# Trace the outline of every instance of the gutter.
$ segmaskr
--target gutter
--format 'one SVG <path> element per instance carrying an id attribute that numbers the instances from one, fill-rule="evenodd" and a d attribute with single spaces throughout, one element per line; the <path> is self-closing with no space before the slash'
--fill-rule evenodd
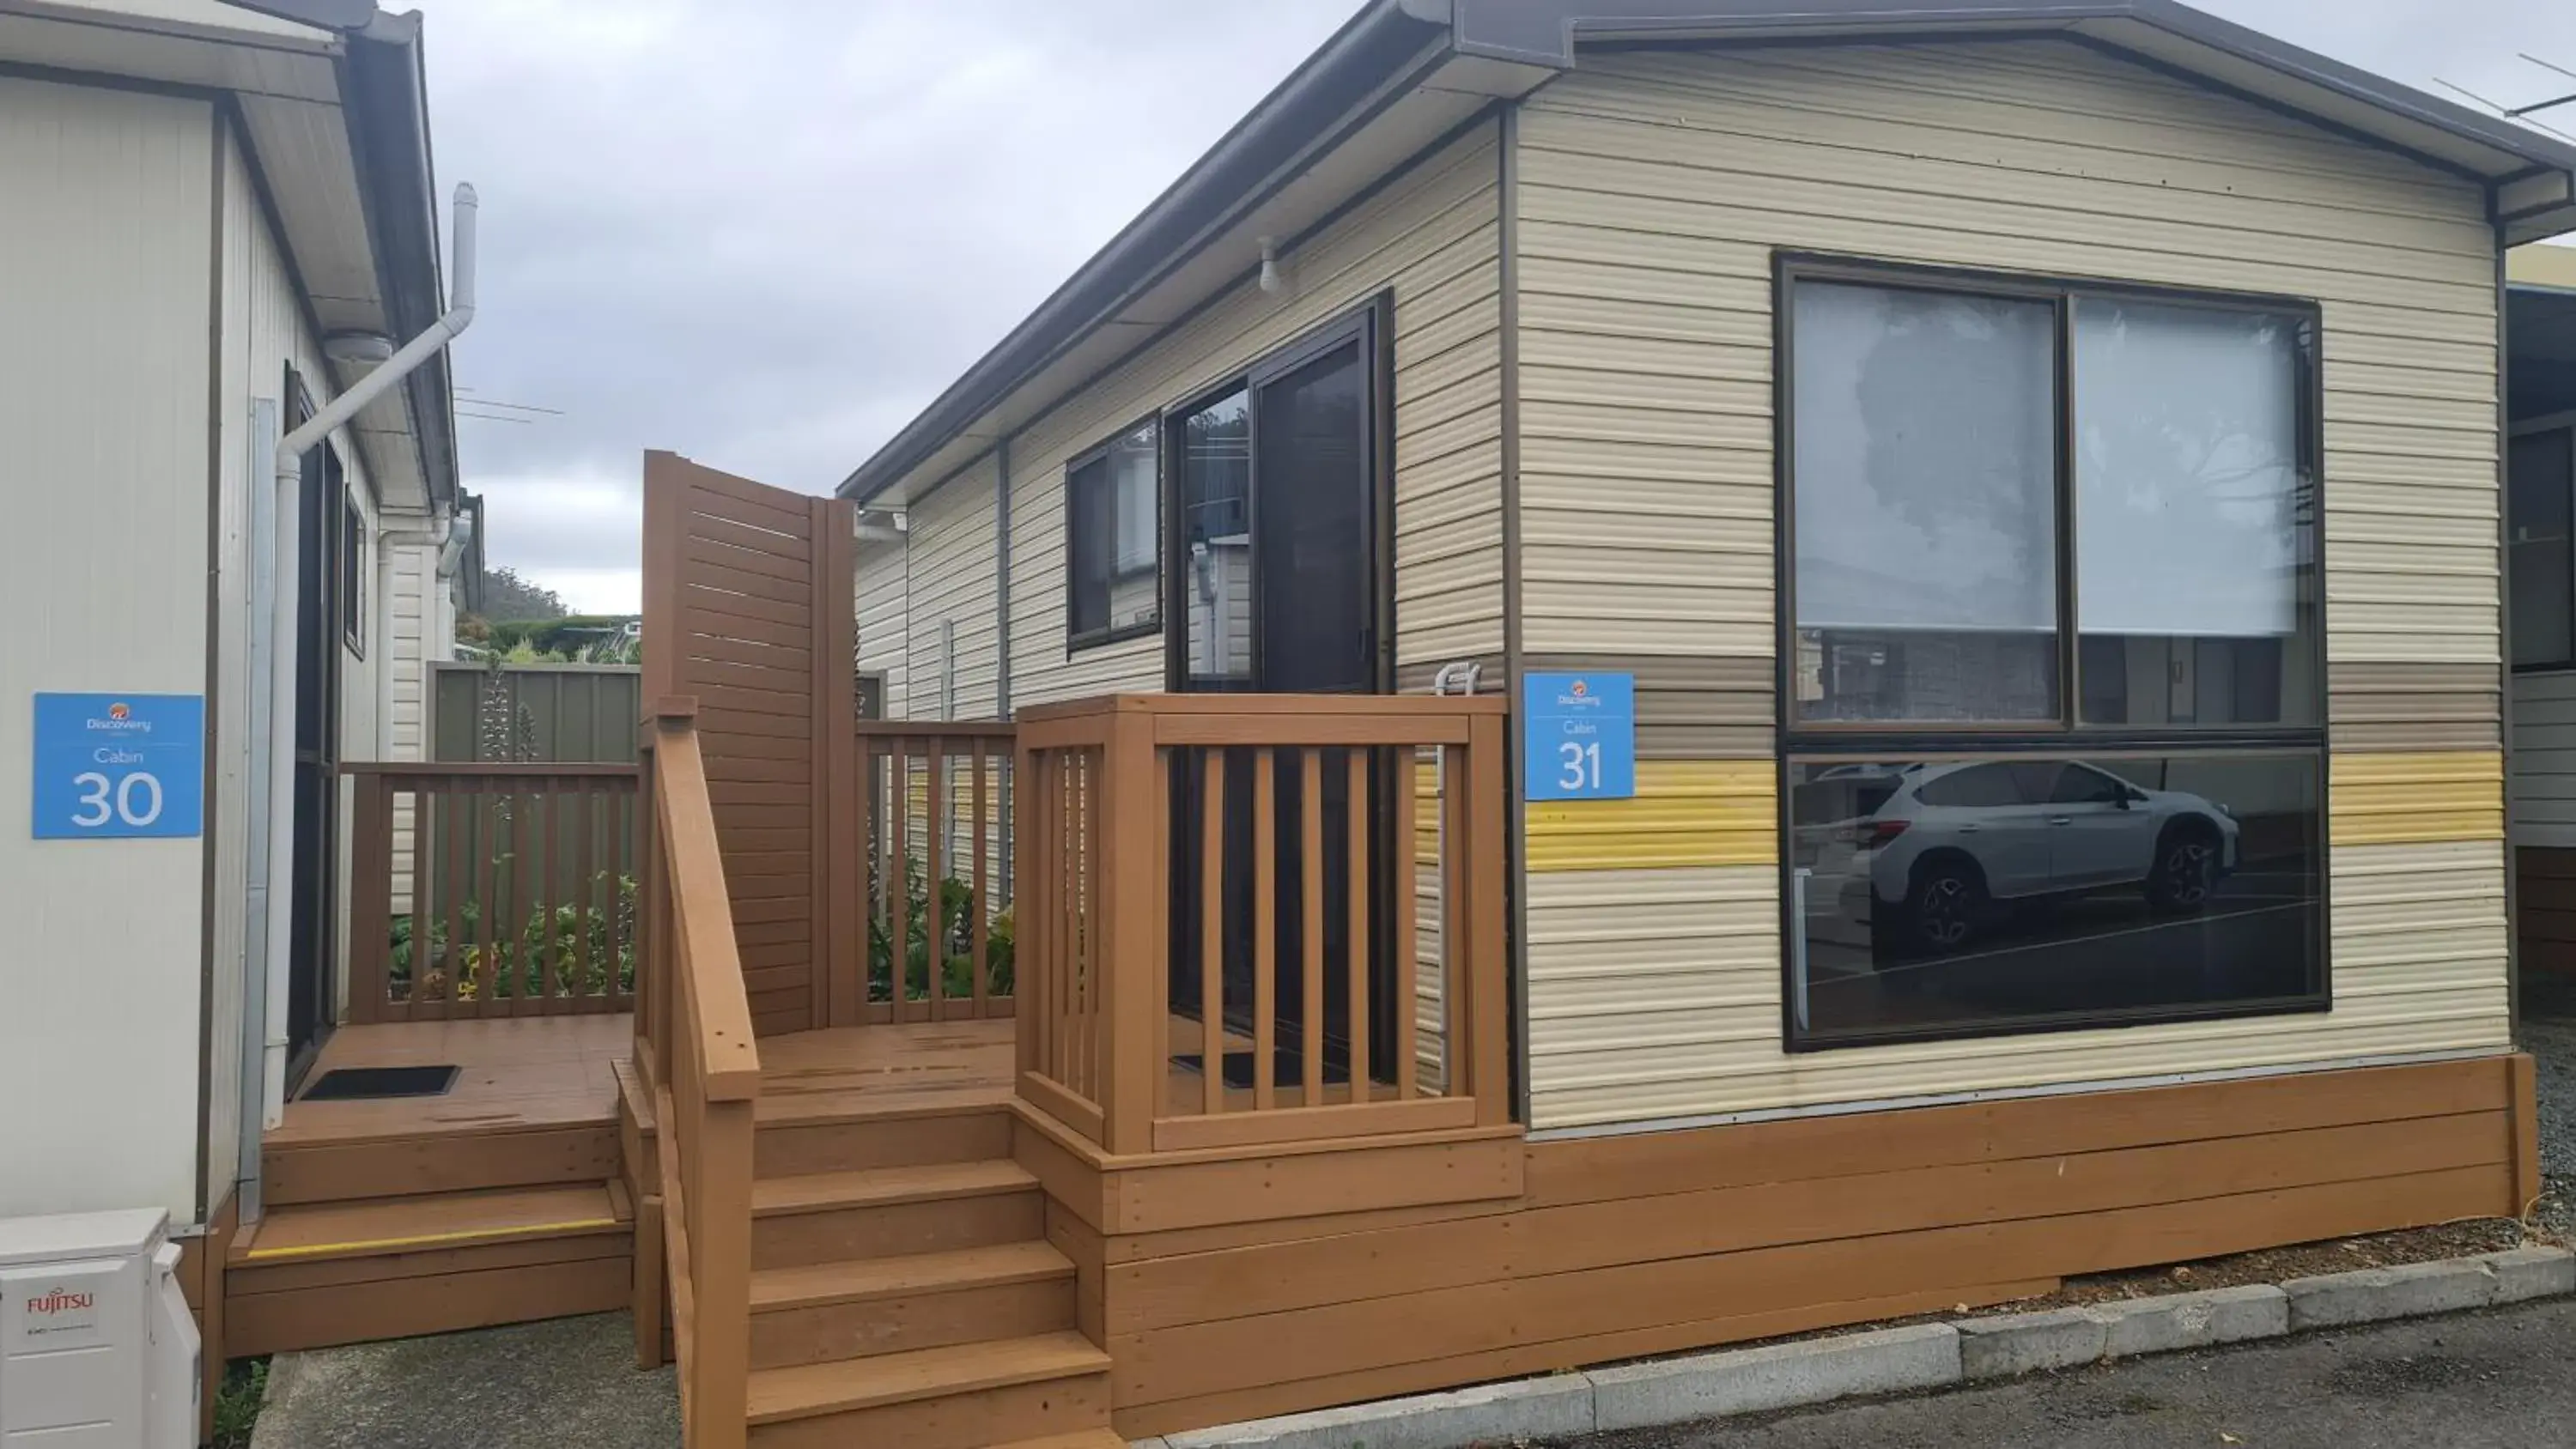
<path id="1" fill-rule="evenodd" d="M 1399 73 L 1435 41 L 1446 44 L 1452 27 L 1452 0 L 1376 0 L 1326 42 L 1132 222 L 939 396 L 930 406 L 840 484 L 836 494 L 864 505 L 973 423 L 999 398 L 1006 396 L 1142 291 L 1175 259 L 1189 255 L 1274 172 L 1382 82 Z"/>

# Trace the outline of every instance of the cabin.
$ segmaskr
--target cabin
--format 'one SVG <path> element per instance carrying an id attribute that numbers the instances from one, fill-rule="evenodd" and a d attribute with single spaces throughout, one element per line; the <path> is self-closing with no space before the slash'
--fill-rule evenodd
<path id="1" fill-rule="evenodd" d="M 339 796 L 344 765 L 417 756 L 430 663 L 451 656 L 456 616 L 478 578 L 477 501 L 460 488 L 448 373 L 436 360 L 304 455 L 295 487 L 276 483 L 278 442 L 438 315 L 442 294 L 417 17 L 385 16 L 367 4 L 82 0 L 0 8 L 0 416 L 12 530 L 0 584 L 0 676 L 9 686 L 0 721 L 0 912 L 9 923 L 0 972 L 0 1217 L 157 1207 L 189 1247 L 186 1285 L 211 1330 L 221 1311 L 205 1270 L 241 1212 L 243 1168 L 335 1023 L 350 834 Z"/>
<path id="2" fill-rule="evenodd" d="M 2576 150 L 2161 0 L 1888 8 L 1613 0 L 1375 0 L 827 500 L 659 452 L 644 459 L 644 701 L 639 765 L 380 769 L 357 779 L 345 1018 L 320 1065 L 445 1068 L 431 1096 L 289 1103 L 254 1155 L 260 1213 L 218 1255 L 225 1352 L 257 1352 L 628 1307 L 640 1363 L 676 1361 L 690 1445 L 1092 1446 L 1381 1397 L 2047 1293 L 2068 1276 L 2525 1209 L 2540 1192 L 2532 1060 L 2518 1050 L 2507 730 L 2529 687 L 2507 664 L 2506 250 L 2576 227 Z"/>

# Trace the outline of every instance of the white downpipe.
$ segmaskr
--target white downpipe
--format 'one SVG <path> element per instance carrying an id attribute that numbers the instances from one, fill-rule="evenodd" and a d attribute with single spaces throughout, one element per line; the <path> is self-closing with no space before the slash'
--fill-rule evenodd
<path id="1" fill-rule="evenodd" d="M 296 686 L 301 464 L 303 456 L 450 343 L 470 325 L 475 313 L 475 223 L 479 200 L 471 184 L 459 184 L 452 201 L 454 236 L 448 310 L 426 330 L 280 440 L 275 461 L 277 506 L 270 690 L 269 835 L 266 978 L 266 1033 L 262 1058 L 263 1126 L 272 1129 L 281 1123 L 287 1061 L 293 890 Z M 324 802 L 324 808 L 337 810 L 337 800 Z"/>

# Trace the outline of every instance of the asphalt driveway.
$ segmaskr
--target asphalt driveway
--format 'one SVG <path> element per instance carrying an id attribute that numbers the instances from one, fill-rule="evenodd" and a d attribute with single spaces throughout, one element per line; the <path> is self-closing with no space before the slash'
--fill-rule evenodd
<path id="1" fill-rule="evenodd" d="M 1586 1449 L 2079 1449 L 2203 1449 L 2234 1444 L 2256 1449 L 2532 1449 L 2576 1443 L 2576 1301 L 2557 1300 L 2515 1308 L 2270 1341 L 2260 1344 L 2143 1359 L 1912 1398 L 1853 1403 L 1667 1429 L 1598 1435 L 1568 1443 Z"/>

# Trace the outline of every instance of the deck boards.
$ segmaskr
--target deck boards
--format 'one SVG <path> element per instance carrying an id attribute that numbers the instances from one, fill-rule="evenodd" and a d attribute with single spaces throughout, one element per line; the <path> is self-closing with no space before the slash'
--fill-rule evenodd
<path id="1" fill-rule="evenodd" d="M 615 1123 L 617 1089 L 611 1064 L 632 1052 L 633 1019 L 625 1013 L 355 1025 L 340 1028 L 325 1044 L 308 1080 L 338 1068 L 453 1063 L 463 1069 L 451 1092 L 432 1098 L 287 1103 L 281 1124 L 264 1136 L 270 1152 L 314 1145 L 412 1139 L 424 1136 Z"/>

